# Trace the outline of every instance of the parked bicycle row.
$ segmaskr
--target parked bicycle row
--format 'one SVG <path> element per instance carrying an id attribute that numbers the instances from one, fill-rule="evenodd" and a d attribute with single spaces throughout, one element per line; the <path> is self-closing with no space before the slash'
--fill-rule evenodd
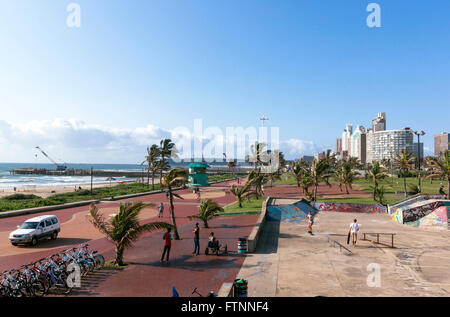
<path id="1" fill-rule="evenodd" d="M 104 266 L 105 261 L 103 256 L 94 251 L 90 251 L 87 243 L 61 252 L 20 267 L 19 269 L 11 269 L 0 274 L 0 297 L 40 297 L 50 293 L 61 294 L 69 294 L 73 288 L 81 286 L 81 277 L 86 275 L 91 272 Z"/>

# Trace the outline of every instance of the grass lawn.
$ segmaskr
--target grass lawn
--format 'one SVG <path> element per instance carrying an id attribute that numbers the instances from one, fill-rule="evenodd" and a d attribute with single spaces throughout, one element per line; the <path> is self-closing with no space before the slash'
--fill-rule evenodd
<path id="1" fill-rule="evenodd" d="M 225 207 L 224 209 L 224 213 L 232 213 L 243 212 L 256 211 L 260 212 L 262 207 L 262 204 L 265 200 L 265 198 L 261 198 L 257 199 L 251 199 L 249 203 L 248 200 L 244 200 L 242 204 L 242 208 L 239 208 L 239 206 L 237 202 L 234 203 Z"/>
<path id="2" fill-rule="evenodd" d="M 237 174 L 224 174 L 212 175 L 208 176 L 208 180 L 209 182 L 218 181 L 224 181 L 236 178 L 237 177 L 243 177 L 248 175 L 246 174 L 239 173 Z"/>
<path id="3" fill-rule="evenodd" d="M 385 186 L 386 194 L 394 194 L 397 192 L 404 192 L 403 178 L 386 178 L 378 183 Z M 422 191 L 423 193 L 432 194 L 438 194 L 440 185 L 442 182 L 445 187 L 445 183 L 439 180 L 434 179 L 431 185 L 430 180 L 421 178 Z M 364 179 L 359 179 L 354 182 L 356 186 L 354 187 L 367 192 L 372 192 L 371 185 L 372 187 L 372 182 Z M 407 188 L 407 192 L 409 185 L 418 185 L 418 178 L 407 178 L 406 180 Z"/>
<path id="4" fill-rule="evenodd" d="M 94 188 L 92 194 L 89 189 L 80 190 L 76 192 L 70 192 L 52 195 L 47 198 L 43 198 L 35 195 L 16 194 L 0 198 L 0 212 L 31 208 L 49 206 L 75 202 L 100 199 L 120 196 L 124 195 L 142 193 L 152 191 L 151 180 L 150 185 L 139 183 L 118 184 L 116 185 Z M 220 174 L 209 177 L 209 181 L 220 181 L 234 178 L 235 176 L 231 174 Z M 154 184 L 154 190 L 160 190 L 160 184 Z M 236 175 L 241 176 L 241 174 Z"/>

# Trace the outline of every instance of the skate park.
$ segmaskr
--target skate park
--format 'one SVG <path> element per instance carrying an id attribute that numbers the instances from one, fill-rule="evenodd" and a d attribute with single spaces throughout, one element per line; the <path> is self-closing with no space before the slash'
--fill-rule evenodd
<path id="1" fill-rule="evenodd" d="M 345 207 L 317 202 L 314 206 L 321 206 L 321 210 L 307 204 L 301 199 L 290 197 L 268 197 L 263 213 L 265 218 L 261 225 L 257 245 L 254 253 L 248 254 L 238 275 L 249 280 L 249 297 L 344 296 L 380 297 L 398 296 L 450 296 L 450 252 L 447 216 L 450 211 L 450 201 L 430 195 L 418 195 L 387 208 L 377 208 L 358 205 L 352 210 L 349 203 Z M 361 227 L 356 248 L 346 242 L 349 224 L 356 218 Z M 312 234 L 307 233 L 307 223 L 304 219 L 310 210 L 315 216 Z M 378 284 L 373 278 L 374 268 L 378 268 L 379 276 Z M 405 221 L 397 221 L 403 214 Z M 367 241 L 362 241 L 365 232 Z"/>

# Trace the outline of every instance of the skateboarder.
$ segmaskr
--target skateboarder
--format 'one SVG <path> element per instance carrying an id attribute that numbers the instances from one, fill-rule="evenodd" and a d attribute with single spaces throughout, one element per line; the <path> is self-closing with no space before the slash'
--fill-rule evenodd
<path id="1" fill-rule="evenodd" d="M 357 224 L 357 219 L 354 219 L 353 223 L 350 224 L 349 233 L 351 234 L 352 242 L 352 243 L 355 248 L 357 240 L 357 236 L 359 229 L 359 224 Z"/>
<path id="2" fill-rule="evenodd" d="M 167 251 L 166 261 L 169 262 L 169 257 L 171 245 L 171 239 L 172 241 L 171 234 L 171 230 L 172 229 L 168 228 L 166 233 L 163 235 L 164 245 L 164 249 L 161 258 L 160 262 L 163 262 L 164 257 Z"/>
<path id="3" fill-rule="evenodd" d="M 312 226 L 314 223 L 314 218 L 311 213 L 310 211 L 307 216 L 308 226 L 308 234 L 309 232 L 312 236 Z"/>
<path id="4" fill-rule="evenodd" d="M 195 225 L 193 232 L 194 234 L 194 250 L 192 254 L 196 254 L 199 255 L 199 249 L 200 251 L 199 244 L 199 225 L 198 221 Z"/>

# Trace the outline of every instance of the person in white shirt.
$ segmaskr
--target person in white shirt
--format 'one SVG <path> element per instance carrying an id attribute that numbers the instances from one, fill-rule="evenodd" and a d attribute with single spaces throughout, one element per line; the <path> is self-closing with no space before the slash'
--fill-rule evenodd
<path id="1" fill-rule="evenodd" d="M 359 224 L 357 224 L 357 219 L 354 219 L 353 223 L 350 224 L 349 233 L 351 233 L 352 240 L 353 246 L 356 246 L 357 239 L 357 235 L 359 230 Z"/>

